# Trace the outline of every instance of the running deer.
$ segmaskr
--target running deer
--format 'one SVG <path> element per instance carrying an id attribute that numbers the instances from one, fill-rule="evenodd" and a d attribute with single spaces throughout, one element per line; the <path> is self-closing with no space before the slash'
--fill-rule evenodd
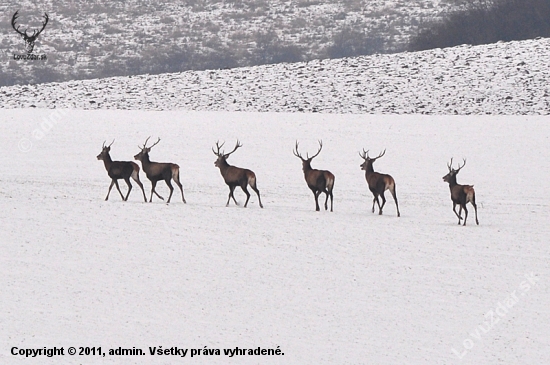
<path id="1" fill-rule="evenodd" d="M 392 176 L 375 172 L 373 168 L 373 163 L 385 154 L 386 150 L 385 150 L 376 157 L 372 158 L 368 156 L 368 151 L 363 150 L 363 153 L 358 154 L 365 160 L 360 166 L 362 170 L 365 170 L 365 177 L 370 190 L 374 196 L 372 210 L 373 214 L 375 211 L 375 203 L 377 203 L 379 208 L 379 215 L 382 215 L 384 204 L 385 206 L 386 200 L 384 194 L 385 190 L 390 190 L 396 205 L 397 211 L 397 216 L 400 217 L 398 202 L 396 195 L 396 185 Z M 382 204 L 381 206 L 378 197 L 382 197 Z"/>
<path id="2" fill-rule="evenodd" d="M 319 140 L 319 149 L 317 153 L 311 157 L 306 153 L 306 158 L 304 159 L 298 151 L 299 142 L 297 140 L 294 152 L 293 153 L 296 157 L 301 158 L 305 180 L 309 188 L 310 188 L 314 195 L 316 206 L 316 211 L 320 211 L 318 200 L 319 195 L 322 193 L 326 193 L 325 210 L 328 210 L 328 201 L 329 195 L 331 202 L 331 213 L 333 210 L 333 188 L 335 177 L 330 171 L 322 170 L 312 169 L 311 162 L 314 158 L 318 156 L 321 151 L 323 146 L 321 140 Z"/>
<path id="3" fill-rule="evenodd" d="M 452 157 L 450 162 L 448 165 L 449 173 L 443 177 L 443 181 L 449 183 L 451 195 L 451 199 L 453 203 L 453 210 L 458 218 L 458 224 L 460 225 L 462 219 L 461 215 L 464 208 L 465 214 L 463 226 L 465 226 L 468 214 L 468 211 L 465 205 L 469 202 L 472 204 L 475 210 L 475 214 L 476 224 L 479 225 L 477 214 L 477 206 L 475 202 L 475 193 L 473 185 L 461 185 L 457 183 L 456 176 L 460 170 L 466 165 L 466 159 L 463 159 L 464 163 L 460 166 L 456 170 L 452 168 Z M 459 204 L 460 208 L 458 214 L 456 211 L 456 205 Z"/>
<path id="4" fill-rule="evenodd" d="M 239 148 L 243 145 L 238 140 L 232 152 L 227 153 L 220 151 L 225 142 L 219 145 L 219 140 L 216 144 L 217 151 L 212 148 L 213 153 L 218 157 L 214 164 L 215 166 L 219 168 L 222 176 L 225 182 L 229 187 L 229 195 L 226 205 L 228 207 L 231 197 L 237 206 L 238 204 L 234 196 L 234 190 L 239 185 L 247 197 L 244 207 L 246 208 L 250 198 L 250 194 L 247 189 L 248 184 L 256 193 L 258 197 L 260 207 L 263 208 L 261 201 L 259 190 L 257 189 L 256 182 L 256 177 L 254 172 L 250 170 L 229 165 L 227 162 L 227 158 Z"/>
<path id="5" fill-rule="evenodd" d="M 105 146 L 105 141 L 103 144 L 101 153 L 97 157 L 98 160 L 103 160 L 105 168 L 107 171 L 108 175 L 112 180 L 105 201 L 108 200 L 111 189 L 115 185 L 120 194 L 123 201 L 127 201 L 133 186 L 130 184 L 130 177 L 135 180 L 141 189 L 142 190 L 145 202 L 147 201 L 143 186 L 139 178 L 140 167 L 135 163 L 130 161 L 113 161 L 110 156 L 110 148 L 114 142 L 114 140 L 109 146 Z M 119 187 L 118 180 L 120 179 L 124 179 L 128 186 L 128 191 L 126 197 L 124 197 Z"/>
<path id="6" fill-rule="evenodd" d="M 150 137 L 148 137 L 142 147 L 138 146 L 141 150 L 141 152 L 134 156 L 135 160 L 141 161 L 143 170 L 152 184 L 151 194 L 149 202 L 152 202 L 153 193 L 162 200 L 164 200 L 164 198 L 158 194 L 155 190 L 156 185 L 159 180 L 164 180 L 170 190 L 169 198 L 166 203 L 170 203 L 174 188 L 171 183 L 172 178 L 179 187 L 182 194 L 182 199 L 183 203 L 186 203 L 184 196 L 182 184 L 180 183 L 179 172 L 179 165 L 172 163 L 159 163 L 150 161 L 149 153 L 152 148 L 160 142 L 160 137 L 154 144 L 149 147 L 146 146 Z"/>

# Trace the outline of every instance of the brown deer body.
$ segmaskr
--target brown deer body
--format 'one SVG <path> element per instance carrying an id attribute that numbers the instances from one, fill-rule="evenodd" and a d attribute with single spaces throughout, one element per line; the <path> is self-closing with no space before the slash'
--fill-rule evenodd
<path id="1" fill-rule="evenodd" d="M 158 181 L 164 180 L 170 190 L 170 192 L 167 203 L 170 203 L 174 188 L 171 183 L 171 179 L 177 184 L 181 191 L 183 203 L 186 203 L 184 196 L 182 184 L 180 183 L 179 174 L 179 165 L 172 163 L 159 163 L 150 161 L 149 155 L 150 149 L 160 142 L 160 137 L 152 146 L 148 147 L 146 145 L 150 137 L 149 136 L 142 147 L 138 146 L 141 150 L 141 152 L 134 156 L 135 160 L 141 161 L 143 170 L 150 181 L 151 181 L 152 185 L 151 193 L 149 202 L 152 202 L 153 193 L 162 200 L 165 199 L 154 190 Z"/>
<path id="2" fill-rule="evenodd" d="M 123 201 L 127 201 L 132 188 L 130 177 L 135 180 L 142 190 L 145 202 L 147 201 L 143 186 L 139 178 L 140 167 L 135 163 L 130 161 L 113 161 L 110 156 L 110 148 L 114 141 L 109 146 L 105 146 L 105 141 L 103 144 L 101 153 L 97 157 L 98 160 L 103 160 L 105 168 L 107 171 L 108 175 L 112 180 L 105 200 L 108 200 L 111 189 L 115 185 L 123 200 Z M 127 195 L 124 197 L 119 187 L 118 180 L 120 179 L 124 179 L 128 187 Z"/>
<path id="3" fill-rule="evenodd" d="M 295 149 L 293 152 L 295 156 L 301 159 L 305 179 L 308 186 L 314 195 L 316 207 L 316 211 L 320 211 L 318 200 L 319 195 L 322 193 L 326 193 L 325 210 L 328 210 L 328 202 L 329 196 L 331 201 L 331 213 L 333 210 L 333 189 L 335 177 L 329 170 L 319 170 L 311 168 L 311 161 L 318 156 L 322 149 L 322 141 L 318 141 L 320 146 L 318 152 L 310 158 L 307 153 L 305 159 L 298 153 L 298 141 L 296 141 Z"/>
<path id="4" fill-rule="evenodd" d="M 400 217 L 400 213 L 396 193 L 396 186 L 395 181 L 392 176 L 375 172 L 373 168 L 373 163 L 385 154 L 385 150 L 375 158 L 371 158 L 368 156 L 368 152 L 363 149 L 363 153 L 359 155 L 364 159 L 364 163 L 360 165 L 361 169 L 365 171 L 365 176 L 369 189 L 374 196 L 372 210 L 373 214 L 375 211 L 375 203 L 378 204 L 379 210 L 379 215 L 382 215 L 384 206 L 386 202 L 384 194 L 385 190 L 390 190 L 396 205 L 397 212 L 397 216 Z M 380 196 L 382 200 L 382 204 L 380 204 L 378 197 Z"/>
<path id="5" fill-rule="evenodd" d="M 256 177 L 254 172 L 250 170 L 229 165 L 227 162 L 227 158 L 240 147 L 242 147 L 238 139 L 234 150 L 226 154 L 222 151 L 220 151 L 224 144 L 220 145 L 218 141 L 216 144 L 217 152 L 212 148 L 213 153 L 219 158 L 213 164 L 220 169 L 220 172 L 225 182 L 229 187 L 229 194 L 226 206 L 228 206 L 231 199 L 231 197 L 237 206 L 238 204 L 234 196 L 234 190 L 239 185 L 247 197 L 244 207 L 246 208 L 250 197 L 247 187 L 249 185 L 256 193 L 258 197 L 260 207 L 263 208 L 259 191 L 256 184 Z"/>
<path id="6" fill-rule="evenodd" d="M 474 206 L 475 214 L 476 224 L 479 225 L 477 214 L 477 206 L 475 202 L 475 193 L 473 185 L 461 185 L 457 183 L 456 176 L 461 169 L 461 168 L 465 166 L 466 160 L 463 159 L 464 163 L 456 170 L 452 168 L 452 157 L 450 162 L 448 165 L 449 173 L 443 177 L 443 181 L 448 182 L 451 194 L 451 199 L 453 203 L 453 210 L 458 218 L 458 224 L 460 225 L 462 218 L 461 216 L 463 208 L 465 212 L 463 226 L 465 226 L 468 215 L 468 211 L 466 207 L 466 203 L 470 203 Z M 460 207 L 459 212 L 456 212 L 456 207 L 457 203 Z"/>

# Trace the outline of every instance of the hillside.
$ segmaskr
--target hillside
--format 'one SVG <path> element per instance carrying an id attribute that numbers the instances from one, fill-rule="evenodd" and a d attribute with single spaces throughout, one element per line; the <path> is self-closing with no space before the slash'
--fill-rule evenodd
<path id="1" fill-rule="evenodd" d="M 392 52 L 404 49 L 409 38 L 425 20 L 434 19 L 459 7 L 462 0 L 390 0 L 361 1 L 357 0 L 299 0 L 282 2 L 265 0 L 188 0 L 183 2 L 138 0 L 116 2 L 103 0 L 85 1 L 68 0 L 40 2 L 5 0 L 0 2 L 0 43 L 1 47 L 0 85 L 22 84 L 127 75 L 248 66 L 271 63 L 304 61 L 321 58 Z M 45 31 L 37 40 L 35 53 L 47 54 L 47 62 L 23 62 L 13 60 L 12 53 L 23 52 L 23 42 L 11 27 L 12 14 L 20 9 L 18 24 L 31 30 L 41 25 L 43 13 L 48 12 L 50 20 Z"/>
<path id="2" fill-rule="evenodd" d="M 112 78 L 44 84 L 36 86 L 0 87 L 1 106 L 5 108 L 68 108 L 91 109 L 184 110 L 289 112 L 358 113 L 437 114 L 550 114 L 550 72 L 547 63 L 550 58 L 550 39 L 533 40 L 477 46 L 463 46 L 412 53 L 403 53 L 295 63 L 288 63 L 223 70 L 193 71 L 179 73 Z"/>

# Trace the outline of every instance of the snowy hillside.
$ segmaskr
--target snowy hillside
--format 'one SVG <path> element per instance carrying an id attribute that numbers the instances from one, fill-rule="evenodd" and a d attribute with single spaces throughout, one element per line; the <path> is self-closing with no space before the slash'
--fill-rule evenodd
<path id="1" fill-rule="evenodd" d="M 329 49 L 351 43 L 358 48 L 353 55 L 392 52 L 405 49 L 408 41 L 424 23 L 461 8 L 466 0 L 296 0 L 284 1 L 262 0 L 187 0 L 183 1 L 161 0 L 128 0 L 121 2 L 102 0 L 77 1 L 67 0 L 46 1 L 16 0 L 0 0 L 0 75 L 0 85 L 86 79 L 110 76 L 257 65 L 261 64 L 335 57 Z M 21 17 L 18 24 L 31 29 L 41 24 L 44 11 L 49 14 L 50 20 L 45 32 L 38 38 L 36 52 L 47 54 L 48 62 L 16 62 L 11 54 L 22 52 L 23 42 L 10 25 L 13 14 L 19 8 Z"/>
<path id="2" fill-rule="evenodd" d="M 289 365 L 380 364 L 549 364 L 550 280 L 548 238 L 550 234 L 550 194 L 548 190 L 550 126 L 547 116 L 404 116 L 221 112 L 5 109 L 0 116 L 0 364 L 282 364 Z M 187 205 L 177 191 L 170 205 L 161 202 L 145 203 L 136 185 L 128 201 L 123 203 L 115 190 L 105 202 L 109 181 L 102 162 L 96 159 L 103 141 L 115 139 L 111 153 L 113 159 L 130 160 L 148 135 L 162 139 L 151 151 L 151 159 L 179 163 Z M 253 195 L 248 208 L 225 206 L 228 190 L 215 164 L 211 149 L 218 139 L 232 147 L 238 137 L 243 145 L 228 161 L 256 172 L 264 210 Z M 318 138 L 323 140 L 324 148 L 312 165 L 335 173 L 334 212 L 315 212 L 313 198 L 303 179 L 300 161 L 291 153 L 297 138 L 302 152 L 316 152 Z M 374 166 L 376 170 L 391 174 L 396 180 L 401 216 L 397 219 L 393 202 L 389 200 L 382 216 L 370 212 L 372 197 L 368 192 L 358 153 L 363 147 L 376 154 L 385 148 L 387 152 Z M 450 158 L 468 160 L 457 181 L 476 185 L 480 225 L 457 226 L 447 184 L 442 181 Z M 119 348 L 143 350 L 144 355 L 68 356 L 69 347 L 101 347 L 103 353 Z M 87 84 L 96 98 L 116 79 L 79 85 L 72 94 L 60 87 L 58 103 L 74 101 Z M 201 349 L 200 357 L 150 356 L 150 348 Z M 230 359 L 223 349 L 280 349 L 284 356 L 240 355 Z M 14 351 L 64 347 L 64 356 L 26 358 Z M 204 355 L 203 348 L 220 349 L 220 355 Z M 539 64 L 535 58 L 524 58 L 527 65 Z M 141 172 L 147 193 L 152 185 Z M 153 93 L 152 89 L 136 90 L 136 95 Z M 158 184 L 159 194 L 166 196 L 166 186 Z M 243 203 L 244 194 L 237 190 L 236 199 Z"/>
<path id="3" fill-rule="evenodd" d="M 290 112 L 424 114 L 550 114 L 550 108 L 550 39 L 533 40 L 478 46 L 464 46 L 413 53 L 405 53 L 333 60 L 318 60 L 305 63 L 280 64 L 247 68 L 126 77 L 0 88 L 0 106 L 6 108 L 26 108 L 31 107 L 52 108 L 105 109 Z"/>

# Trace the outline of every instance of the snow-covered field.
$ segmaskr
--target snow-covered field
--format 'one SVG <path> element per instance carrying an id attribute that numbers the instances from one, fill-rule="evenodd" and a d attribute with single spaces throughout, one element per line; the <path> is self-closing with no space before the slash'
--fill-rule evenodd
<path id="1" fill-rule="evenodd" d="M 188 362 L 202 364 L 550 364 L 549 207 L 549 118 L 541 116 L 425 116 L 157 111 L 14 109 L 0 112 L 0 329 L 0 364 L 167 364 Z M 96 159 L 103 141 L 116 139 L 112 147 L 112 159 L 130 160 L 148 135 L 162 140 L 151 152 L 151 160 L 179 163 L 188 205 L 184 205 L 177 190 L 170 205 L 160 202 L 144 203 L 136 184 L 128 202 L 122 202 L 116 190 L 105 203 L 109 180 L 102 163 Z M 265 208 L 260 210 L 254 195 L 247 209 L 225 205 L 228 191 L 214 163 L 211 148 L 219 138 L 232 147 L 238 137 L 243 145 L 228 161 L 255 171 Z M 334 212 L 315 212 L 313 198 L 303 179 L 300 162 L 291 152 L 297 138 L 302 152 L 316 152 L 318 139 L 323 139 L 324 149 L 311 165 L 336 174 Z M 376 170 L 391 174 L 395 179 L 402 217 L 397 219 L 391 198 L 382 216 L 370 212 L 372 197 L 368 191 L 357 151 L 368 148 L 373 155 L 386 148 L 386 155 L 374 164 Z M 457 181 L 475 185 L 481 225 L 475 226 L 472 214 L 466 227 L 457 226 L 447 185 L 441 180 L 450 158 L 468 160 Z M 101 346 L 102 350 L 136 347 L 146 352 L 144 356 L 72 356 L 32 359 L 11 355 L 12 347 L 24 348 Z M 221 356 L 174 357 L 149 355 L 149 347 L 221 349 Z M 236 348 L 280 348 L 285 355 L 224 357 L 222 349 Z M 151 183 L 140 173 L 148 194 Z M 166 196 L 167 188 L 159 182 L 158 191 Z M 237 198 L 242 204 L 244 195 L 237 190 Z"/>
<path id="2" fill-rule="evenodd" d="M 264 112 L 298 112 L 396 114 L 427 114 L 450 115 L 457 114 L 550 115 L 550 38 L 476 46 L 466 46 L 417 52 L 331 60 L 317 60 L 306 63 L 280 64 L 247 68 L 126 77 L 59 83 L 5 87 L 0 88 L 0 108 L 28 108 L 33 107 L 95 109 L 231 111 Z"/>

